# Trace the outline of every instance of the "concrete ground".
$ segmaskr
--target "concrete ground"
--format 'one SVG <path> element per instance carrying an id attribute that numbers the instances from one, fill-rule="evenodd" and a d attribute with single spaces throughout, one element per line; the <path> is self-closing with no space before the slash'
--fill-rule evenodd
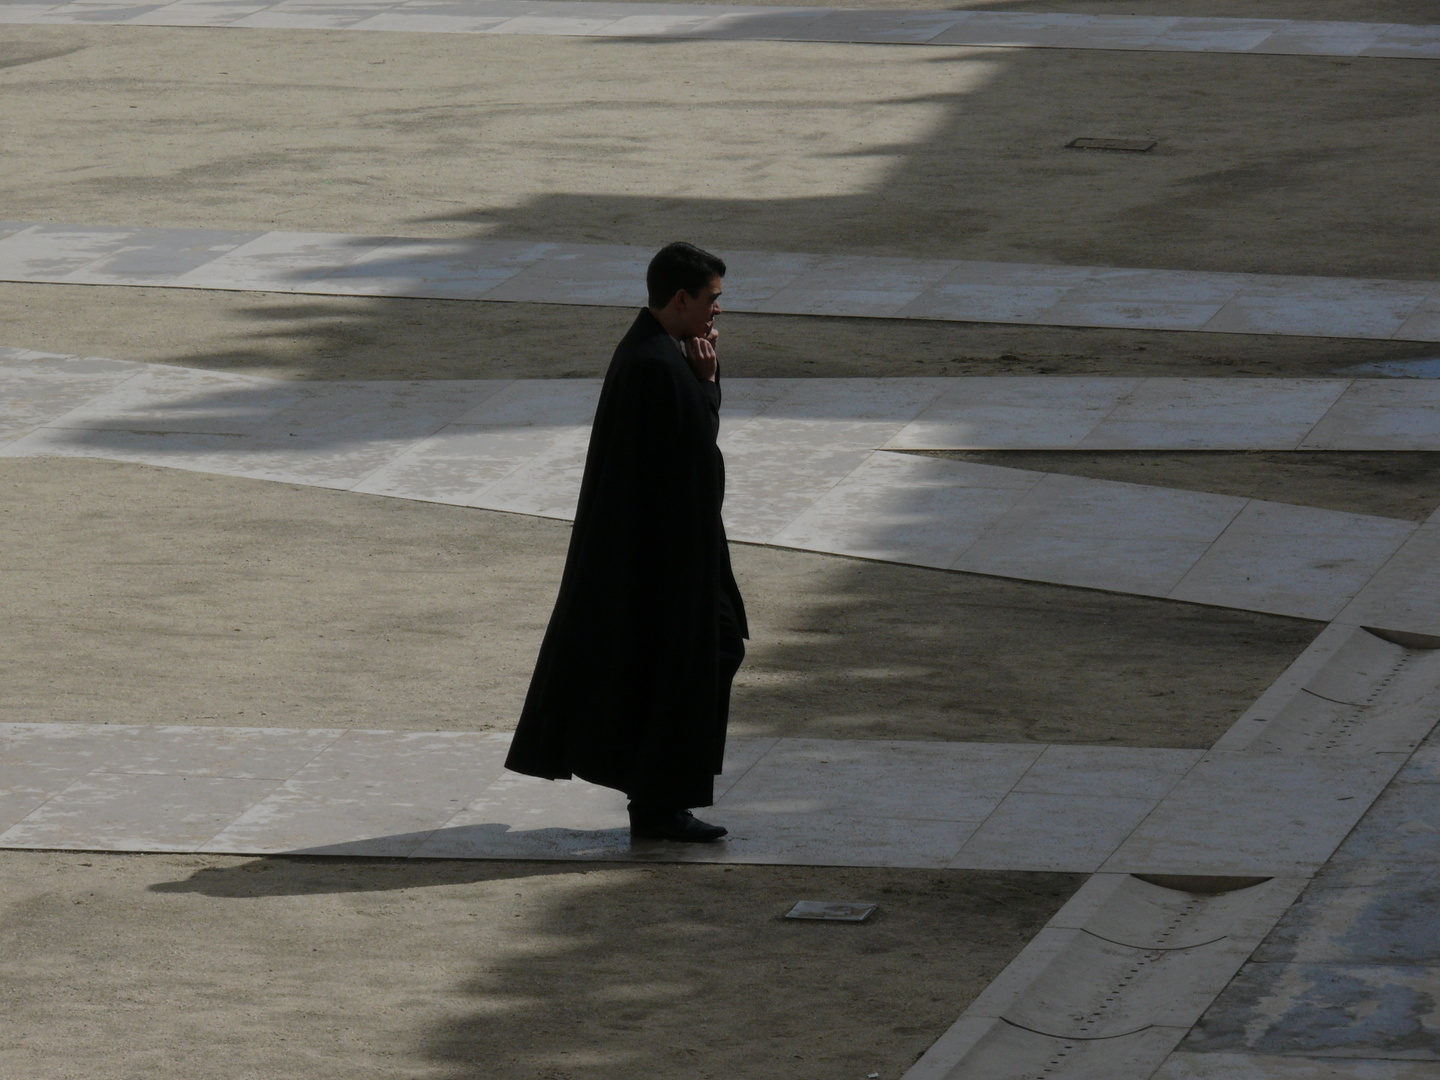
<path id="1" fill-rule="evenodd" d="M 0 459 L 9 583 L 0 647 L 9 664 L 2 710 L 11 719 L 428 729 L 510 729 L 518 714 L 559 580 L 570 529 L 564 523 L 439 505 L 105 462 Z M 1258 614 L 737 544 L 735 570 L 751 609 L 752 643 L 736 688 L 732 729 L 736 734 L 1208 747 L 1313 638 L 1322 624 Z"/>
<path id="2" fill-rule="evenodd" d="M 491 863 L 294 860 L 8 852 L 0 863 L 0 934 L 1 1072 L 8 1076 L 129 1080 L 140 1077 L 330 1078 L 448 1076 L 527 1080 L 544 1077 L 891 1076 L 915 1058 L 1075 890 L 1077 875 L 683 866 L 610 868 Z M 880 900 L 885 910 L 862 925 L 783 920 L 796 898 L 842 896 Z"/>
<path id="3" fill-rule="evenodd" d="M 1430 183 L 1440 164 L 1434 65 L 1408 60 L 743 43 L 640 43 L 452 35 L 8 26 L 0 50 L 6 219 L 658 244 L 681 235 L 717 247 L 1436 280 L 1440 275 Z M 5 968 L 0 1066 L 24 1077 L 696 1077 L 898 1077 L 1077 885 L 1048 875 L 652 867 L 632 870 L 66 855 L 0 852 Z M 475 511 L 93 461 L 0 460 L 4 541 L 0 719 L 499 729 L 512 725 L 564 557 L 564 525 Z M 761 548 L 736 548 L 737 570 L 754 609 L 755 639 L 735 697 L 738 733 L 1206 747 L 1320 630 L 1316 623 Z M 570 377 L 599 374 L 628 316 L 606 309 L 0 284 L 0 344 L 308 378 Z M 725 315 L 721 353 L 734 376 L 1060 373 L 1326 375 L 1354 363 L 1434 355 L 1417 344 Z M 1416 518 L 1438 501 L 1430 455 L 1083 455 L 1065 469 L 1215 491 L 1287 491 L 1290 501 Z M 1434 10 L 1419 0 L 1082 2 L 1005 9 L 1429 22 Z M 881 900 L 880 921 L 857 928 L 776 922 L 800 898 Z M 1157 137 L 1145 156 L 1065 150 L 1078 134 Z"/>

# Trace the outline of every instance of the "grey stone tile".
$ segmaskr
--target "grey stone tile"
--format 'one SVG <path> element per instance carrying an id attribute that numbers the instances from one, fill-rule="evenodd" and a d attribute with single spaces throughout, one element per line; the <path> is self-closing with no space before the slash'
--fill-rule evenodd
<path id="1" fill-rule="evenodd" d="M 1296 21 L 1278 30 L 1247 51 L 1254 53 L 1271 54 L 1346 56 L 1356 55 L 1376 43 L 1392 24 L 1328 22 L 1300 22 Z"/>
<path id="2" fill-rule="evenodd" d="M 1194 51 L 1245 52 L 1251 50 L 1277 32 L 1288 27 L 1287 20 L 1240 19 L 1230 18 L 1191 18 L 1183 20 L 1149 43 L 1148 48 Z"/>
<path id="3" fill-rule="evenodd" d="M 855 316 L 885 316 L 897 314 L 928 289 L 940 283 L 954 269 L 955 263 L 948 261 L 869 257 L 836 257 L 823 258 L 805 275 L 758 304 L 757 311 L 768 313 Z"/>
<path id="4" fill-rule="evenodd" d="M 357 259 L 391 242 L 392 237 L 277 231 L 266 233 L 175 278 L 170 284 L 177 287 L 212 289 L 293 292 L 325 291 L 316 282 L 331 278 Z M 235 24 L 241 25 L 270 13 L 261 12 Z M 283 22 L 285 15 L 271 17 Z M 296 16 L 303 20 L 311 16 Z"/>
<path id="5" fill-rule="evenodd" d="M 1067 43 L 1084 40 L 1085 29 L 1095 20 L 1095 16 L 1082 14 L 1012 12 L 975 12 L 952 28 L 931 38 L 931 44 L 1026 47 L 1064 47 Z"/>
<path id="6" fill-rule="evenodd" d="M 1257 278 L 1201 328 L 1210 332 L 1288 334 L 1331 337 L 1391 338 L 1415 311 L 1433 288 L 1429 283 L 1382 282 L 1357 279 Z"/>
<path id="7" fill-rule="evenodd" d="M 771 737 L 751 738 L 738 738 L 732 737 L 727 739 L 722 774 L 715 779 L 714 796 L 717 800 L 725 794 L 768 753 L 778 745 L 781 740 Z"/>
<path id="8" fill-rule="evenodd" d="M 781 504 L 801 511 L 788 525 L 766 538 L 777 545 L 948 569 L 1043 478 L 1038 473 L 875 452 L 827 490 L 817 490 L 814 503 L 805 509 L 794 497 Z M 764 511 L 755 495 L 750 496 L 756 512 L 743 516 L 727 506 L 727 520 L 737 521 L 736 538 L 748 535 L 744 527 L 761 515 L 773 521 L 773 510 Z M 793 489 L 794 478 L 782 476 L 776 468 L 775 485 Z"/>
<path id="9" fill-rule="evenodd" d="M 1417 528 L 1412 522 L 1252 499 L 1167 595 L 1173 599 L 1322 620 L 1334 619 Z"/>
<path id="10" fill-rule="evenodd" d="M 162 285 L 264 235 L 254 231 L 144 228 L 130 231 L 123 245 L 65 276 L 64 281 L 83 284 Z"/>
<path id="11" fill-rule="evenodd" d="M 717 810 L 776 815 L 822 815 L 979 823 L 993 810 L 1040 754 L 1044 747 L 1025 745 L 783 739 L 716 802 Z"/>
<path id="12" fill-rule="evenodd" d="M 1175 587 L 1245 505 L 1239 498 L 1048 474 L 952 565 L 958 570 L 1164 597 Z"/>
<path id="13" fill-rule="evenodd" d="M 0 832 L 8 829 L 41 807 L 89 772 L 89 767 L 83 764 L 57 765 L 35 761 L 17 762 L 0 760 Z"/>
<path id="14" fill-rule="evenodd" d="M 38 724 L 22 723 L 0 723 L 0 766 L 19 768 L 34 765 L 75 772 L 80 775 L 102 766 L 111 768 L 122 767 L 144 753 L 147 747 L 145 727 L 137 725 L 112 725 L 53 723 Z"/>
<path id="15" fill-rule="evenodd" d="M 349 775 L 287 782 L 248 809 L 199 848 L 205 852 L 241 854 L 294 853 L 405 857 L 464 807 L 464 795 L 445 784 L 422 780 L 375 779 Z"/>
<path id="16" fill-rule="evenodd" d="M 1325 877 L 1318 878 L 1256 951 L 1252 959 L 1257 963 L 1339 964 L 1352 965 L 1440 966 L 1440 868 L 1428 871 L 1391 873 L 1370 885 L 1335 888 L 1325 887 Z"/>
<path id="17" fill-rule="evenodd" d="M 0 835 L 0 847 L 133 851 L 194 851 L 276 787 L 276 781 L 265 779 L 113 773 L 93 773 L 75 782 Z"/>
<path id="18" fill-rule="evenodd" d="M 285 780 L 315 759 L 318 754 L 343 736 L 340 730 L 292 730 L 263 728 L 170 726 L 140 728 L 128 742 L 122 759 L 100 764 L 96 775 L 112 772 L 121 773 L 184 776 L 213 776 L 247 779 Z"/>
<path id="19" fill-rule="evenodd" d="M 807 25 L 786 39 L 796 41 L 923 44 L 969 17 L 971 13 L 959 11 L 872 11 L 843 10 L 833 12 Z"/>
<path id="20" fill-rule="evenodd" d="M 316 291 L 340 294 L 445 299 L 476 299 L 525 270 L 557 248 L 557 244 L 472 240 L 393 239 L 339 268 L 335 273 L 311 278 L 308 285 Z"/>
<path id="21" fill-rule="evenodd" d="M 1440 449 L 1440 381 L 1405 379 L 1401 380 L 1356 380 L 1300 444 L 1303 449 L 1430 450 Z"/>
<path id="22" fill-rule="evenodd" d="M 1079 445 L 1122 400 L 1141 384 L 1141 380 L 1111 377 L 1004 376 L 958 379 L 885 445 L 887 449 L 1067 449 Z"/>
<path id="23" fill-rule="evenodd" d="M 930 1065 L 924 1058 L 905 1076 L 905 1080 L 950 1080 L 961 1077 L 967 1080 L 1013 1080 L 1054 1075 L 1063 1067 L 1065 1076 L 1085 1080 L 1115 1080 L 1122 1077 L 1147 1077 L 1184 1035 L 1184 1028 L 1154 1027 L 1110 1038 L 1085 1040 L 1062 1038 L 1027 1030 L 998 1019 L 983 1023 L 984 1034 L 966 1039 L 969 1044 L 959 1059 L 939 1060 Z"/>
<path id="24" fill-rule="evenodd" d="M 181 2 L 167 4 L 127 21 L 131 25 L 196 26 L 225 26 L 271 5 L 257 0 L 181 0 Z"/>
<path id="25" fill-rule="evenodd" d="M 461 819 L 432 833 L 408 853 L 412 858 L 551 860 L 577 859 L 587 861 L 686 861 L 684 849 L 691 845 L 631 844 L 628 826 L 589 830 L 554 827 L 513 828 L 509 823 Z"/>
<path id="26" fill-rule="evenodd" d="M 1211 1053 L 1177 1052 L 1169 1056 L 1152 1080 L 1433 1080 L 1434 1066 L 1427 1062 L 1377 1059 L 1330 1058 L 1219 1052 Z"/>
<path id="27" fill-rule="evenodd" d="M 1156 378 L 1143 380 L 1077 444 L 1080 449 L 1294 449 L 1317 425 L 1351 384 L 1348 380 L 1294 379 Z"/>
<path id="28" fill-rule="evenodd" d="M 1395 870 L 1428 871 L 1440 865 L 1440 785 L 1425 783 L 1397 783 L 1391 785 L 1369 810 L 1325 868 L 1326 881 L 1336 885 L 1376 883 Z"/>
<path id="29" fill-rule="evenodd" d="M 1154 807 L 1156 799 L 1072 794 L 1046 794 L 1011 792 L 964 845 L 949 865 L 955 868 L 1093 873 L 1098 869 Z"/>
<path id="30" fill-rule="evenodd" d="M 349 730 L 291 778 L 297 782 L 337 781 L 355 783 L 386 782 L 428 784 L 438 794 L 472 797 L 503 772 L 503 761 L 510 743 L 510 733 L 442 732 L 404 732 Z"/>
<path id="31" fill-rule="evenodd" d="M 645 269 L 653 254 L 650 250 L 614 245 L 558 245 L 531 266 L 483 294 L 484 300 L 610 306 L 641 307 L 645 301 L 644 285 Z"/>
<path id="32" fill-rule="evenodd" d="M 1362 50 L 1359 54 L 1365 56 L 1424 59 L 1440 59 L 1440 27 L 1419 25 L 1392 25 L 1371 45 Z"/>
<path id="33" fill-rule="evenodd" d="M 469 799 L 447 824 L 449 828 L 501 823 L 521 832 L 556 828 L 581 831 L 628 829 L 627 800 L 625 794 L 578 779 L 552 781 L 504 771 Z"/>
<path id="34" fill-rule="evenodd" d="M 723 800 L 705 817 L 730 829 L 723 851 L 708 852 L 701 846 L 687 858 L 753 864 L 840 866 L 945 867 L 976 827 L 975 822 L 891 818 L 817 812 L 773 813 L 734 809 Z"/>
<path id="35" fill-rule="evenodd" d="M 1189 773 L 1102 867 L 1116 872 L 1228 875 L 1314 872 L 1329 858 L 1402 764 L 1398 755 L 1283 755 L 1212 751 Z"/>
<path id="36" fill-rule="evenodd" d="M 1339 619 L 1347 623 L 1440 636 L 1440 525 L 1431 520 L 1411 535 L 1390 560 L 1359 592 L 1340 614 Z"/>
<path id="37" fill-rule="evenodd" d="M 1015 786 L 1013 792 L 1053 795 L 1081 795 L 1105 798 L 1139 799 L 1157 802 L 1204 756 L 1204 751 L 1185 749 L 1065 745 L 1050 745 Z"/>
<path id="38" fill-rule="evenodd" d="M 1440 997 L 1440 973 L 1432 966 L 1285 963 L 1253 963 L 1245 966 L 1184 1040 L 1183 1049 L 1192 1052 L 1225 1052 L 1354 1058 L 1379 1057 L 1440 1062 L 1440 1015 L 1435 1004 Z"/>

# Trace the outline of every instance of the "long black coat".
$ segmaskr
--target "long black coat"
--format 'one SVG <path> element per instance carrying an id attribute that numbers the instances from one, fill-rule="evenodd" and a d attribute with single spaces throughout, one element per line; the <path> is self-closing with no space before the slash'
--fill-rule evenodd
<path id="1" fill-rule="evenodd" d="M 567 560 L 558 596 L 506 764 L 510 770 L 554 780 L 574 776 L 642 798 L 681 807 L 710 806 L 723 755 L 726 721 L 718 687 L 717 600 L 722 589 L 731 599 L 741 634 L 747 636 L 743 604 L 733 576 L 721 516 L 725 470 L 717 444 L 719 384 L 697 380 L 680 349 L 648 309 L 643 309 L 613 355 L 598 402 Z"/>

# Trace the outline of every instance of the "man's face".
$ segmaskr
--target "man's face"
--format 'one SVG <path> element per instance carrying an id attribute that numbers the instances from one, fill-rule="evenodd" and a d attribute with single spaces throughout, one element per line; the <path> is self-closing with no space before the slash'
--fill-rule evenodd
<path id="1" fill-rule="evenodd" d="M 678 313 L 682 318 L 683 337 L 706 337 L 712 329 L 715 317 L 721 313 L 719 298 L 722 292 L 723 282 L 719 276 L 714 276 L 694 297 L 682 289 L 676 296 Z"/>

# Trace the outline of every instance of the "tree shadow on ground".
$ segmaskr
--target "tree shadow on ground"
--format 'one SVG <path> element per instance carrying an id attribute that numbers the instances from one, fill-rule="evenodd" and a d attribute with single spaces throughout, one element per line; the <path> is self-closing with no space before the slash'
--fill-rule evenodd
<path id="1" fill-rule="evenodd" d="M 413 900 L 426 910 L 405 919 L 405 949 L 419 969 L 437 952 L 451 955 L 450 970 L 467 972 L 457 985 L 411 988 L 408 994 L 442 999 L 448 1018 L 426 1024 L 415 1036 L 414 1051 L 448 1076 L 634 1078 L 727 1076 L 789 1080 L 874 1073 L 893 1080 L 939 1036 L 1080 885 L 1080 875 L 766 867 L 679 866 L 610 868 L 498 863 L 411 863 L 273 859 L 198 871 L 184 881 L 151 886 L 157 892 L 197 891 L 219 900 L 258 903 L 269 897 L 338 896 L 362 911 L 393 911 Z M 781 917 L 797 899 L 878 900 L 880 911 L 863 924 L 805 923 Z M 360 940 L 335 940 L 336 931 L 315 930 L 309 936 L 325 949 L 365 948 Z"/>
<path id="2" fill-rule="evenodd" d="M 849 149 L 821 152 L 805 140 L 729 147 L 761 171 L 778 162 L 841 170 L 814 195 L 770 196 L 764 183 L 691 197 L 577 189 L 413 215 L 407 222 L 426 235 L 657 246 L 681 235 L 719 251 L 753 249 L 1278 273 L 1432 278 L 1440 273 L 1440 254 L 1422 221 L 1434 206 L 1414 185 L 1440 169 L 1426 62 L 1028 49 L 966 51 L 913 49 L 906 54 L 942 73 L 938 89 L 897 101 L 894 87 L 857 81 L 843 100 L 795 99 Z M 164 296 L 166 290 L 47 286 L 43 303 L 11 285 L 10 343 L 73 352 L 277 372 L 308 378 L 569 376 L 598 374 L 629 319 L 628 311 L 577 306 L 344 297 Z M 1344 363 L 1434 354 L 1434 346 L 1173 332 L 731 315 L 724 320 L 731 375 L 1067 372 L 1325 374 Z M 464 126 L 470 142 L 437 138 L 431 152 L 444 159 L 482 147 L 487 118 L 521 106 L 554 114 L 546 103 L 481 103 L 439 108 L 426 124 Z M 852 144 L 838 115 L 859 123 L 891 106 L 934 114 L 934 122 L 900 136 Z M 1160 135 L 1161 147 L 1148 155 L 1078 151 L 1064 145 L 1076 135 L 1137 133 Z M 643 48 L 655 67 L 693 63 L 692 43 L 595 41 L 585 49 Z M 585 155 L 624 163 L 654 147 L 644 125 L 617 143 L 582 141 Z M 174 185 L 179 206 L 231 169 L 217 168 L 200 177 L 147 177 L 147 190 Z M 603 95 L 574 110 L 635 104 Z M 404 108 L 377 125 L 414 123 Z M 306 178 L 332 160 L 322 156 L 306 163 Z M 564 138 L 536 152 L 571 153 Z M 1376 200 L 1375 191 L 1399 191 L 1405 196 Z M 789 101 L 783 72 L 776 100 Z"/>

